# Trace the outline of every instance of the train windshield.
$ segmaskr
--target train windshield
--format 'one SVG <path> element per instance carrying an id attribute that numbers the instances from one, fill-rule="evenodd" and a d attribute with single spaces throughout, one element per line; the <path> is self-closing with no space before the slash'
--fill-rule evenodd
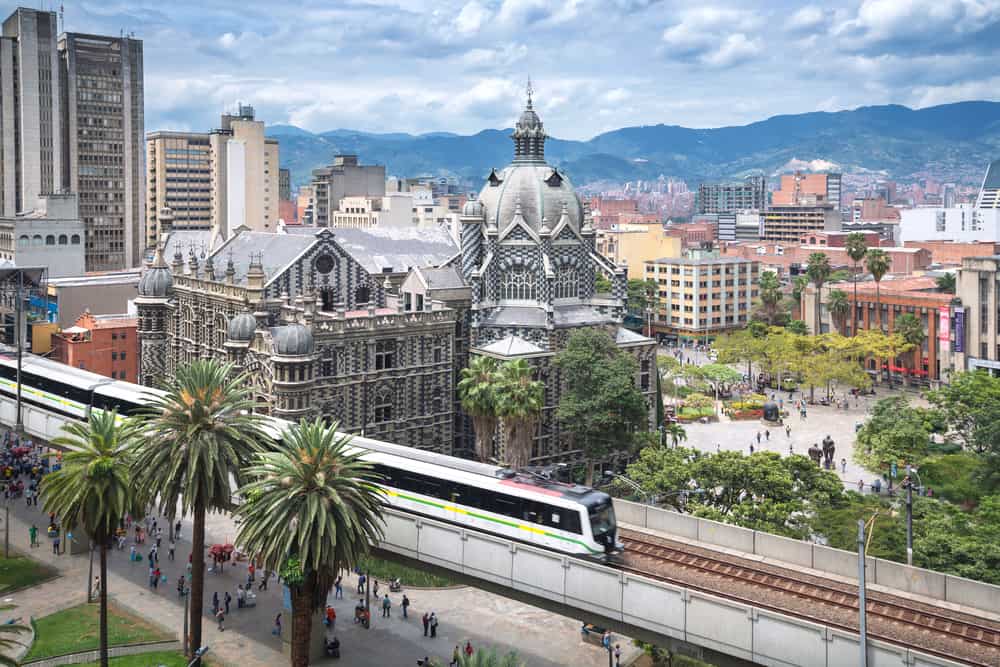
<path id="1" fill-rule="evenodd" d="M 616 522 L 613 506 L 609 501 L 604 503 L 589 507 L 589 513 L 593 537 L 597 538 L 603 535 L 615 532 Z"/>

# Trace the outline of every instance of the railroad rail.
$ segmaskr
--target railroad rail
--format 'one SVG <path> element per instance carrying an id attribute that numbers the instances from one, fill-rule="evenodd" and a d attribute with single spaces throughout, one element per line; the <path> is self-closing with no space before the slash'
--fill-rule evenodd
<path id="1" fill-rule="evenodd" d="M 794 570 L 726 554 L 672 540 L 620 528 L 619 538 L 625 547 L 621 565 L 622 569 L 670 583 L 856 633 L 858 629 L 858 598 L 856 586 Z M 870 590 L 866 600 L 868 636 L 895 644 L 900 644 L 979 667 L 1000 667 L 1000 623 L 903 597 Z"/>

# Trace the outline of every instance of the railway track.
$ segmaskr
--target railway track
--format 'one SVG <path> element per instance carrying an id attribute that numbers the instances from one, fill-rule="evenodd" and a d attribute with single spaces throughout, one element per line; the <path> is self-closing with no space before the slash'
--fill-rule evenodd
<path id="1" fill-rule="evenodd" d="M 857 633 L 858 596 L 855 586 L 810 575 L 628 530 L 620 530 L 620 538 L 625 547 L 623 569 L 693 589 Z M 899 644 L 982 667 L 997 667 L 1000 663 L 1000 623 L 897 596 L 871 591 L 866 598 L 869 636 L 894 644 Z"/>

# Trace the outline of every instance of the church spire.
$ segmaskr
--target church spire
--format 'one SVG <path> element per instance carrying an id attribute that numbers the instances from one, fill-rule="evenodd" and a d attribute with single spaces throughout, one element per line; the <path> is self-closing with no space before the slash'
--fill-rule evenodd
<path id="1" fill-rule="evenodd" d="M 526 104 L 525 108 L 516 124 L 512 138 L 515 145 L 515 162 L 544 162 L 544 144 L 546 137 L 542 122 L 533 108 L 533 96 L 534 90 L 529 77 L 526 89 Z"/>

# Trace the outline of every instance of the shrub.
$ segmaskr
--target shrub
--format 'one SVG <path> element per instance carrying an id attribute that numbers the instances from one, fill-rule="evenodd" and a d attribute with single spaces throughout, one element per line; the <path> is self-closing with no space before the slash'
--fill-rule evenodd
<path id="1" fill-rule="evenodd" d="M 714 399 L 702 393 L 692 393 L 684 398 L 685 407 L 692 408 L 699 408 L 714 407 Z"/>

